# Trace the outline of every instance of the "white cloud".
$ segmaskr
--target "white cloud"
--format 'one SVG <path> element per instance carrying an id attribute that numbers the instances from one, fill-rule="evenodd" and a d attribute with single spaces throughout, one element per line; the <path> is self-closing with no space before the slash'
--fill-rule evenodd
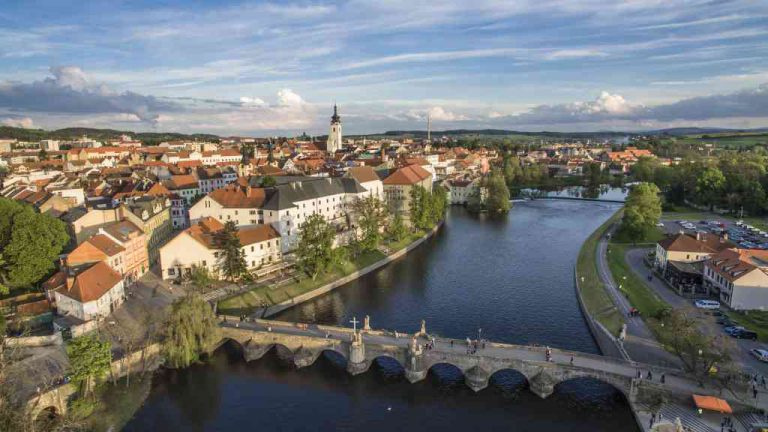
<path id="1" fill-rule="evenodd" d="M 3 119 L 0 123 L 5 126 L 25 128 L 26 129 L 33 128 L 34 124 L 32 119 L 28 117 L 24 117 L 22 118 L 7 118 Z"/>
<path id="2" fill-rule="evenodd" d="M 434 122 L 441 122 L 439 121 L 447 122 L 464 121 L 469 120 L 470 117 L 447 110 L 441 106 L 434 106 L 427 109 L 414 109 L 410 110 L 405 114 L 405 118 L 412 120 L 425 121 L 429 118 Z"/>
<path id="3" fill-rule="evenodd" d="M 565 49 L 563 50 L 557 50 L 550 53 L 545 54 L 544 58 L 548 60 L 572 59 L 575 58 L 602 57 L 608 56 L 608 54 L 602 51 L 594 49 Z"/>

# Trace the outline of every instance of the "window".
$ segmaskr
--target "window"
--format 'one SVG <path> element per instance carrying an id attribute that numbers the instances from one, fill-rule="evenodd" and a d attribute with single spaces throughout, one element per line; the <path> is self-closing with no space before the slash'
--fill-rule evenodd
<path id="1" fill-rule="evenodd" d="M 254 252 L 255 248 L 252 244 L 251 248 L 251 252 Z"/>
<path id="2" fill-rule="evenodd" d="M 175 273 L 175 268 L 169 268 L 168 271 L 168 275 L 172 275 L 171 276 L 175 275 L 176 271 Z"/>
<path id="3" fill-rule="evenodd" d="M 203 259 L 202 264 L 204 267 L 208 265 L 207 264 L 206 260 L 204 260 Z"/>

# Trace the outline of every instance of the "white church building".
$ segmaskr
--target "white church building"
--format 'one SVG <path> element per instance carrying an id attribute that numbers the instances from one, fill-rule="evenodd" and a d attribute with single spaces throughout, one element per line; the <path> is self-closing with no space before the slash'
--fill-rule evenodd
<path id="1" fill-rule="evenodd" d="M 339 117 L 336 104 L 334 104 L 334 112 L 331 118 L 330 129 L 327 141 L 326 150 L 328 153 L 333 154 L 337 151 L 342 150 L 342 127 L 340 117 Z"/>

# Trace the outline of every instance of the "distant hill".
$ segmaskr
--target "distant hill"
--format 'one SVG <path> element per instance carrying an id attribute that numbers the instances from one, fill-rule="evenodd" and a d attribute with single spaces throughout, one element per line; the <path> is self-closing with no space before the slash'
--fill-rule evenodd
<path id="1" fill-rule="evenodd" d="M 66 140 L 79 138 L 85 135 L 96 140 L 102 141 L 116 139 L 123 135 L 129 135 L 147 145 L 156 145 L 163 141 L 182 140 L 190 140 L 219 141 L 220 137 L 216 135 L 208 134 L 187 134 L 164 132 L 142 132 L 138 133 L 108 129 L 82 128 L 67 128 L 49 131 L 41 129 L 28 129 L 4 126 L 0 126 L 0 139 L 5 138 L 16 139 L 20 141 L 37 141 L 47 139 L 62 140 Z"/>
<path id="2" fill-rule="evenodd" d="M 610 137 L 623 137 L 627 135 L 636 135 L 637 133 L 606 131 L 584 132 L 557 132 L 541 131 L 535 132 L 519 131 L 499 129 L 481 129 L 477 130 L 465 129 L 457 129 L 455 130 L 432 131 L 432 136 L 496 136 L 500 137 L 517 135 L 518 136 L 564 138 L 568 137 L 577 138 Z M 424 130 L 412 130 L 408 131 L 389 131 L 382 133 L 365 135 L 368 136 L 382 136 L 395 137 L 399 136 L 422 137 L 426 137 L 428 133 Z"/>
<path id="3" fill-rule="evenodd" d="M 744 129 L 712 128 L 684 127 L 679 128 L 672 128 L 640 132 L 635 132 L 638 133 L 648 135 L 665 135 L 676 136 L 693 135 L 716 134 L 731 134 L 760 133 L 768 132 L 768 128 Z"/>

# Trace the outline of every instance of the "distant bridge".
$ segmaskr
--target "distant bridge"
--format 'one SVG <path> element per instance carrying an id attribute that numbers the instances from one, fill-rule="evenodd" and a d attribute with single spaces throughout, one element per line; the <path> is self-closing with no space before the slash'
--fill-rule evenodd
<path id="1" fill-rule="evenodd" d="M 534 200 L 542 199 L 553 200 L 562 200 L 583 201 L 600 202 L 625 204 L 625 200 L 617 200 L 597 198 L 587 198 L 564 196 L 538 196 L 529 199 Z"/>
<path id="2" fill-rule="evenodd" d="M 347 360 L 347 371 L 353 375 L 365 372 L 378 357 L 389 357 L 398 361 L 405 370 L 405 377 L 412 383 L 424 379 L 432 366 L 442 363 L 453 365 L 463 372 L 466 384 L 476 392 L 488 386 L 491 376 L 498 371 L 510 369 L 520 372 L 527 379 L 530 390 L 543 399 L 552 394 L 559 383 L 578 378 L 591 378 L 610 384 L 623 393 L 632 406 L 644 397 L 663 393 L 672 396 L 690 398 L 691 394 L 715 395 L 740 404 L 760 408 L 768 408 L 768 398 L 754 399 L 716 388 L 702 387 L 694 379 L 678 370 L 658 367 L 597 355 L 555 349 L 551 349 L 550 362 L 546 357 L 547 348 L 488 342 L 473 354 L 467 352 L 467 340 L 435 339 L 434 349 L 425 349 L 425 344 L 432 340 L 423 323 L 420 332 L 409 334 L 370 329 L 367 325 L 356 331 L 349 328 L 260 320 L 244 322 L 231 318 L 222 323 L 222 343 L 232 340 L 240 346 L 246 361 L 258 359 L 275 347 L 291 356 L 294 364 L 299 368 L 311 365 L 326 351 L 338 353 Z M 654 380 L 644 379 L 648 370 L 653 370 Z M 665 373 L 665 383 L 661 384 L 658 377 Z M 642 371 L 642 378 L 637 378 L 638 370 Z"/>

